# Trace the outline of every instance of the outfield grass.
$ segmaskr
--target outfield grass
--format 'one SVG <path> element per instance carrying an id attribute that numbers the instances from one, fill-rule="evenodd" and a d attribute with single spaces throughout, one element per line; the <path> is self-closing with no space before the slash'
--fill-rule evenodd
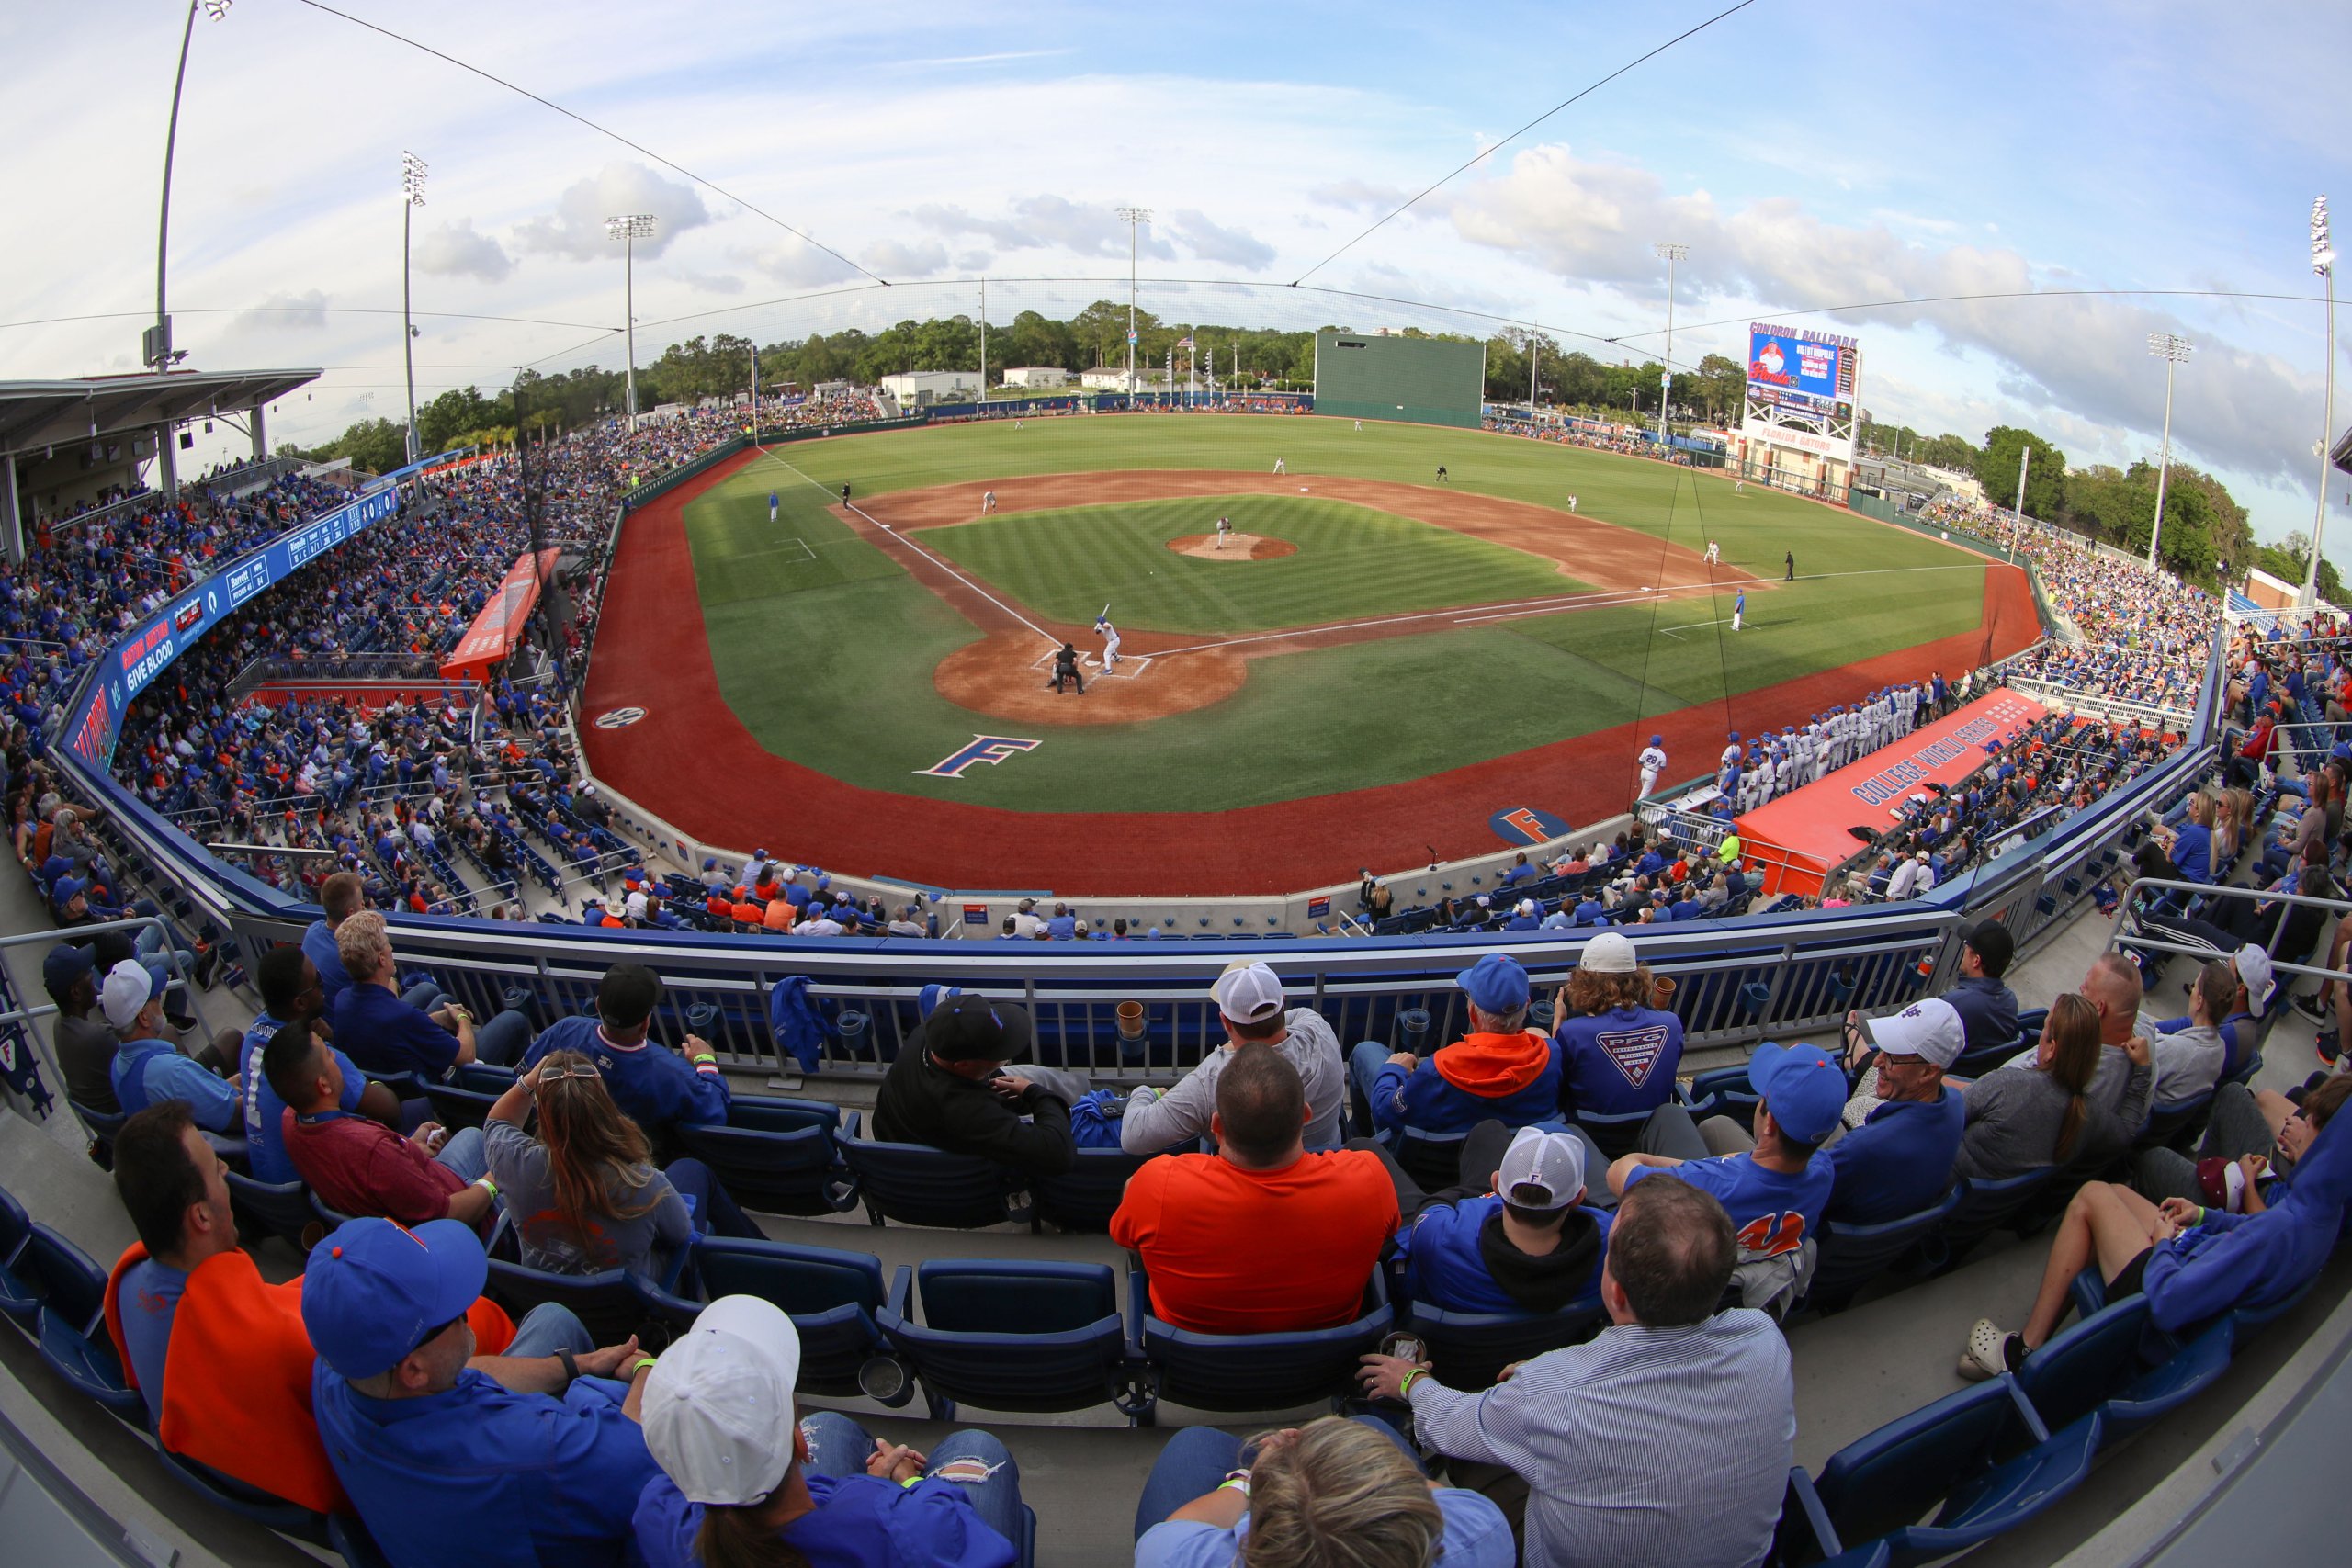
<path id="1" fill-rule="evenodd" d="M 1574 592 L 1586 586 L 1530 555 L 1393 513 L 1326 499 L 1242 495 L 1197 497 L 1001 515 L 922 533 L 922 543 L 1054 620 L 1091 622 L 1107 604 L 1121 628 L 1202 634 L 1249 632 Z M 1297 553 L 1263 561 L 1213 560 L 1182 556 L 1166 547 L 1172 538 L 1211 531 L 1218 515 L 1230 515 L 1238 531 L 1289 541 Z"/>
<path id="2" fill-rule="evenodd" d="M 1394 783 L 1733 694 L 1967 630 L 1980 616 L 1983 563 L 1925 537 L 1771 492 L 1642 461 L 1474 432 L 1293 418 L 1102 416 L 956 426 L 793 444 L 749 466 L 684 509 L 704 618 L 723 694 L 752 733 L 771 751 L 862 786 L 1034 811 L 1216 810 Z M 1263 470 L 1281 456 L 1289 469 L 1426 483 L 1442 461 L 1457 488 L 1579 511 L 1697 548 L 1715 537 L 1727 562 L 1778 579 L 1785 550 L 1796 554 L 1800 581 L 1749 596 L 1747 630 L 1728 635 L 1731 595 L 1532 617 L 1253 661 L 1243 690 L 1215 707 L 1144 725 L 1023 731 L 948 704 L 932 684 L 938 660 L 980 634 L 828 513 L 844 480 L 861 495 L 1027 474 L 1151 468 Z M 1419 592 L 1419 574 L 1485 553 L 1471 592 L 1430 591 L 1426 604 L 1522 597 L 1506 572 L 1539 573 L 1530 596 L 1576 586 L 1528 557 L 1409 521 L 1310 497 L 1278 526 L 1257 522 L 1270 497 L 1182 502 L 1182 525 L 1151 516 L 1159 502 L 1003 517 L 924 533 L 926 542 L 1059 619 L 1089 621 L 1108 596 L 1125 626 L 1271 626 L 1379 613 L 1343 594 L 1274 592 L 1282 568 L 1347 547 L 1350 530 L 1393 529 L 1414 541 L 1412 571 L 1383 571 L 1378 550 L 1352 568 L 1365 594 Z M 1220 509 L 1302 545 L 1299 557 L 1245 565 L 1185 561 L 1162 547 Z M 982 733 L 1032 733 L 1047 744 L 1012 761 L 947 781 L 916 773 Z"/>

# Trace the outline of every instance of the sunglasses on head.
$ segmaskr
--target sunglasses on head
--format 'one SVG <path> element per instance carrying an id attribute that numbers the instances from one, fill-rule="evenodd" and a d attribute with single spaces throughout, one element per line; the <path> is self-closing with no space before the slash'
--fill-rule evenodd
<path id="1" fill-rule="evenodd" d="M 593 1063 L 582 1061 L 573 1065 L 552 1063 L 543 1063 L 538 1069 L 538 1083 L 545 1084 L 569 1078 L 594 1080 L 601 1078 L 601 1073 Z"/>

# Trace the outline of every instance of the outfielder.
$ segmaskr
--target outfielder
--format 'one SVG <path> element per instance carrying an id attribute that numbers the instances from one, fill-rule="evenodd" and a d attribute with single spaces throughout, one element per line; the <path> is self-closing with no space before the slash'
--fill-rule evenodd
<path id="1" fill-rule="evenodd" d="M 1572 494 L 1567 497 L 1567 509 L 1573 515 L 1577 512 L 1578 501 L 1576 495 Z"/>
<path id="2" fill-rule="evenodd" d="M 1668 761 L 1668 755 L 1662 748 L 1662 735 L 1652 735 L 1648 745 L 1638 753 L 1639 781 L 1637 798 L 1647 797 L 1655 790 L 1657 781 Z"/>
<path id="3" fill-rule="evenodd" d="M 1094 624 L 1095 632 L 1105 639 L 1102 660 L 1104 671 L 1106 674 L 1119 663 L 1120 635 L 1109 618 L 1107 604 Z"/>
<path id="4" fill-rule="evenodd" d="M 1741 630 L 1745 605 L 1745 592 L 1743 588 L 1736 593 L 1734 611 L 1731 620 L 1732 630 L 1736 633 Z"/>

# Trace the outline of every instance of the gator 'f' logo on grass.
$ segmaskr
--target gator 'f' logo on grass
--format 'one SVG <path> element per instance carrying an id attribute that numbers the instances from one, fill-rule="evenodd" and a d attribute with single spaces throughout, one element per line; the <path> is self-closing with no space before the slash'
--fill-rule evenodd
<path id="1" fill-rule="evenodd" d="M 961 778 L 968 768 L 980 763 L 996 764 L 1010 757 L 1036 749 L 1042 742 L 1035 739 L 986 736 L 974 736 L 972 742 L 929 768 L 915 771 L 918 774 L 951 778 Z"/>

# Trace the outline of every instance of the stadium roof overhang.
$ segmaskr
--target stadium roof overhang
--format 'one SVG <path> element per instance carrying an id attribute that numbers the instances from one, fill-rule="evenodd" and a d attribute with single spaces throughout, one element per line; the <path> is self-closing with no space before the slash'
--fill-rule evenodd
<path id="1" fill-rule="evenodd" d="M 45 381 L 0 382 L 0 453 L 17 454 L 221 413 L 232 414 L 280 398 L 315 379 L 322 372 L 312 368 L 229 372 L 176 372 Z"/>
<path id="2" fill-rule="evenodd" d="M 2330 450 L 2330 460 L 2335 468 L 2347 473 L 2352 473 L 2352 429 L 2347 429 Z"/>

